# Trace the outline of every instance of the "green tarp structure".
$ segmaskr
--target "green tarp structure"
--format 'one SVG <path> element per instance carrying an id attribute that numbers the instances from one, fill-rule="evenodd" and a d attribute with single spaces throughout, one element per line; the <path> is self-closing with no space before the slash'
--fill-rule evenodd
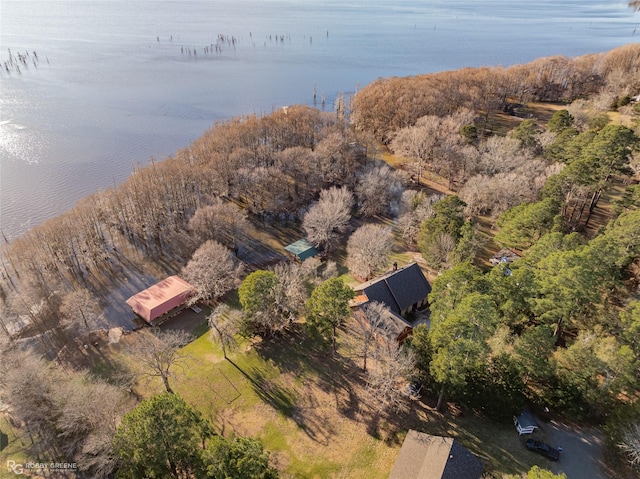
<path id="1" fill-rule="evenodd" d="M 301 239 L 285 247 L 285 251 L 286 250 L 294 255 L 301 261 L 303 261 L 318 254 L 319 252 L 313 245 L 305 239 Z"/>

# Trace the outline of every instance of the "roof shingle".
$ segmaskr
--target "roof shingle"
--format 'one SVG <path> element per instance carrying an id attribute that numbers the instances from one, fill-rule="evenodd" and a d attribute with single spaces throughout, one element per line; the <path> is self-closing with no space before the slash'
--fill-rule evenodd
<path id="1" fill-rule="evenodd" d="M 413 430 L 409 430 L 396 461 L 388 479 L 479 479 L 482 473 L 483 466 L 480 460 L 452 438 L 448 437 L 433 436 Z"/>
<path id="2" fill-rule="evenodd" d="M 420 269 L 417 263 L 412 264 L 385 274 L 385 275 L 364 283 L 355 288 L 357 292 L 363 292 L 368 297 L 369 301 L 377 301 L 386 305 L 395 313 L 399 315 L 404 310 L 419 302 L 428 296 L 431 290 L 431 286 Z"/>

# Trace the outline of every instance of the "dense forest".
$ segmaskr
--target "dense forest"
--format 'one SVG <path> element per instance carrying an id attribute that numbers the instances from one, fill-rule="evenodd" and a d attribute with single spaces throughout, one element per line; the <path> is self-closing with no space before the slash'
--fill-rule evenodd
<path id="1" fill-rule="evenodd" d="M 2 399 L 41 442 L 41 451 L 60 451 L 79 461 L 92 477 L 106 476 L 124 463 L 113 460 L 111 445 L 120 420 L 136 401 L 127 391 L 131 383 L 99 381 L 83 371 L 51 377 L 43 360 L 21 350 L 30 346 L 51 361 L 71 339 L 108 326 L 100 314 L 109 293 L 132 263 L 149 262 L 167 273 L 182 273 L 198 290 L 198 300 L 216 305 L 237 288 L 241 311 L 212 314 L 209 324 L 224 349 L 231 331 L 270 340 L 304 320 L 308 333 L 333 345 L 349 313 L 350 290 L 338 278 L 335 251 L 346 247 L 344 267 L 363 281 L 386 269 L 392 241 L 400 241 L 407 250 L 419 251 L 427 268 L 437 275 L 430 298 L 431 328 L 417 327 L 407 341 L 367 361 L 371 338 L 364 337 L 364 370 L 369 369 L 368 384 L 390 412 L 400 407 L 399 378 L 420 382 L 442 401 L 452 400 L 500 420 L 527 405 L 563 411 L 566 416 L 603 425 L 613 449 L 637 466 L 640 462 L 640 335 L 640 189 L 637 181 L 640 145 L 640 44 L 631 44 L 608 52 L 574 58 L 550 57 L 506 68 L 486 67 L 375 81 L 330 113 L 302 106 L 287 107 L 264 116 L 247 116 L 216 124 L 200 138 L 168 159 L 137 167 L 126 182 L 82 200 L 75 208 L 2 245 L 0 293 L 0 326 L 3 332 Z M 251 259 L 252 231 L 280 226 L 297 225 L 329 261 L 266 265 Z M 522 259 L 490 268 L 483 248 L 489 243 L 517 251 Z M 384 312 L 373 308 L 355 320 L 385 330 Z M 94 397 L 108 397 L 110 407 L 99 412 L 90 406 Z M 552 104 L 551 114 L 536 116 L 533 105 Z M 89 425 L 81 422 L 71 409 L 96 418 Z M 440 182 L 439 195 L 424 187 L 428 181 Z M 382 218 L 392 229 L 377 225 Z"/>

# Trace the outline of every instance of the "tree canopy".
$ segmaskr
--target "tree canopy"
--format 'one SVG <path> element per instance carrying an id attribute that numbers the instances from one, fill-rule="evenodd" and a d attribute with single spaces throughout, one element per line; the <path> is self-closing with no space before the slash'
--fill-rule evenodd
<path id="1" fill-rule="evenodd" d="M 498 316 L 496 309 L 490 297 L 479 293 L 472 293 L 465 296 L 444 318 L 433 321 L 429 334 L 433 351 L 433 358 L 430 365 L 430 371 L 436 381 L 443 386 L 439 405 L 440 405 L 445 388 L 460 389 L 466 385 L 468 374 L 485 362 L 489 352 L 487 341 L 497 326 Z"/>
<path id="2" fill-rule="evenodd" d="M 335 352 L 337 347 L 336 343 L 337 329 L 350 314 L 349 301 L 354 297 L 354 291 L 339 278 L 333 278 L 326 281 L 313 290 L 307 304 L 307 309 L 306 322 L 310 328 L 331 341 Z"/>
<path id="3" fill-rule="evenodd" d="M 277 470 L 269 466 L 269 453 L 265 451 L 261 442 L 255 439 L 242 437 L 237 437 L 230 439 L 226 439 L 220 436 L 214 436 L 209 441 L 207 447 L 203 452 L 203 461 L 206 468 L 207 478 L 216 479 L 277 479 L 278 475 Z"/>
<path id="4" fill-rule="evenodd" d="M 117 477 L 122 479 L 163 478 L 204 477 L 204 465 L 201 455 L 207 438 L 211 437 L 212 431 L 200 414 L 175 394 L 164 393 L 144 401 L 135 409 L 124 416 L 113 440 L 113 449 L 119 460 Z"/>
<path id="5" fill-rule="evenodd" d="M 502 245 L 522 250 L 526 250 L 545 234 L 554 231 L 558 226 L 558 221 L 557 216 L 560 211 L 560 207 L 557 201 L 552 198 L 547 198 L 539 202 L 533 203 L 524 203 L 511 209 L 504 213 L 497 219 L 496 224 L 499 230 L 494 239 Z"/>
<path id="6" fill-rule="evenodd" d="M 433 205 L 433 216 L 427 219 L 422 223 L 418 237 L 418 245 L 427 264 L 437 269 L 441 269 L 451 263 L 450 254 L 454 252 L 461 236 L 461 230 L 465 223 L 463 216 L 463 210 L 466 205 L 458 196 L 453 195 L 445 197 Z"/>
<path id="7" fill-rule="evenodd" d="M 228 439 L 214 433 L 210 425 L 199 412 L 190 406 L 179 395 L 164 393 L 141 402 L 135 409 L 124 416 L 113 440 L 113 451 L 117 458 L 117 478 L 148 479 L 174 478 L 215 479 L 277 479 L 278 472 L 269 465 L 269 453 L 265 451 L 260 441 L 251 438 L 239 437 Z"/>

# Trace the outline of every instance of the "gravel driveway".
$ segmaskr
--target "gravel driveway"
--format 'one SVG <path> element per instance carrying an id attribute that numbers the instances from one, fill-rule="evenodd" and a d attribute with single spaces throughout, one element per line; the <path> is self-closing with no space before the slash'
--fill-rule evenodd
<path id="1" fill-rule="evenodd" d="M 595 429 L 564 424 L 555 421 L 540 423 L 543 440 L 555 448 L 561 447 L 560 459 L 556 462 L 550 463 L 550 469 L 557 474 L 562 472 L 566 474 L 568 479 L 613 479 L 604 472 L 605 468 L 602 463 L 602 456 L 604 448 L 604 440 L 600 432 Z"/>

